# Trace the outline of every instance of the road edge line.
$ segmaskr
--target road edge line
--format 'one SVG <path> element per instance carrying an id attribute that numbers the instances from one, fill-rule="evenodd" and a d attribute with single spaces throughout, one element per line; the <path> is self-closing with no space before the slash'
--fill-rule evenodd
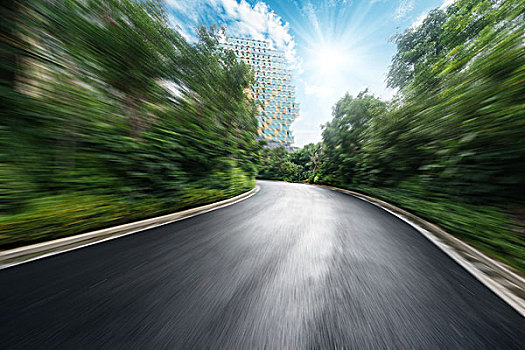
<path id="1" fill-rule="evenodd" d="M 196 216 L 232 205 L 249 198 L 256 194 L 260 190 L 260 186 L 256 185 L 253 189 L 231 198 L 189 209 L 160 216 L 115 226 L 103 229 L 57 239 L 16 248 L 8 250 L 0 251 L 0 270 L 63 253 L 122 237 Z"/>
<path id="2" fill-rule="evenodd" d="M 366 195 L 357 192 L 326 185 L 314 185 L 316 186 L 336 191 L 347 194 L 372 204 L 388 212 L 410 225 L 478 280 L 523 317 L 525 318 L 525 300 L 507 287 L 509 285 L 514 289 L 519 289 L 521 295 L 525 295 L 525 279 L 514 272 L 507 266 L 503 263 L 495 260 L 484 253 L 440 228 L 438 226 L 394 205 L 382 200 Z M 489 274 L 475 265 L 482 266 L 497 278 L 489 276 Z M 470 259 L 465 258 L 466 254 Z"/>

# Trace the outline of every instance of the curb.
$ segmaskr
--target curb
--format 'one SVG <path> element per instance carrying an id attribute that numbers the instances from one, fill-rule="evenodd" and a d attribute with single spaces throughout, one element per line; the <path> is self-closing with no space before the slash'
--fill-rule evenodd
<path id="1" fill-rule="evenodd" d="M 121 237 L 142 231 L 171 223 L 225 207 L 246 199 L 257 193 L 261 188 L 256 185 L 253 189 L 232 198 L 190 209 L 165 215 L 99 230 L 40 243 L 4 251 L 0 251 L 0 270 L 28 262 L 54 255 Z"/>
<path id="2" fill-rule="evenodd" d="M 472 275 L 525 318 L 525 279 L 511 269 L 512 268 L 488 256 L 482 252 L 448 233 L 436 225 L 418 217 L 413 214 L 384 201 L 356 192 L 335 187 L 322 185 L 315 185 L 317 186 L 348 194 L 377 206 L 409 224 L 465 269 Z"/>

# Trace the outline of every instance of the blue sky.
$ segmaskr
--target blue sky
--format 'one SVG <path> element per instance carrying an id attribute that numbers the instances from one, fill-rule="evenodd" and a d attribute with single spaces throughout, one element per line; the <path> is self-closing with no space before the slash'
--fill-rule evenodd
<path id="1" fill-rule="evenodd" d="M 331 110 L 335 102 L 347 92 L 354 95 L 365 89 L 384 99 L 390 99 L 395 92 L 386 87 L 385 78 L 391 58 L 395 53 L 395 45 L 389 40 L 392 36 L 420 23 L 431 9 L 447 6 L 455 0 L 232 0 L 166 0 L 170 13 L 170 21 L 190 40 L 194 40 L 194 28 L 199 25 L 221 25 L 226 27 L 228 35 L 240 36 L 269 41 L 273 47 L 284 51 L 289 67 L 293 70 L 297 101 L 300 105 L 299 117 L 292 126 L 295 137 L 295 145 L 300 146 L 321 140 L 321 125 L 331 119 Z"/>

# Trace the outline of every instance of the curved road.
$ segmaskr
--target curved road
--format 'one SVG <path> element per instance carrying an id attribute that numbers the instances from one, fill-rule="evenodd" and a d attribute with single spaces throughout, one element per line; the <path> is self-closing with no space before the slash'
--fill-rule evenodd
<path id="1" fill-rule="evenodd" d="M 313 186 L 261 181 L 261 191 L 249 199 L 228 207 L 154 229 L 0 271 L 0 339 L 2 349 L 34 349 L 38 348 L 75 349 L 93 348 L 118 349 L 343 349 L 406 349 L 410 348 L 523 349 L 525 338 L 525 320 L 411 227 L 383 210 L 351 196 Z"/>

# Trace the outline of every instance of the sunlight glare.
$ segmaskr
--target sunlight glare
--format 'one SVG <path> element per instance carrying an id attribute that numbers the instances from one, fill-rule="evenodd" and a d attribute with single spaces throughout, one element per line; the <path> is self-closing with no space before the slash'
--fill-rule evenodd
<path id="1" fill-rule="evenodd" d="M 323 46 L 316 48 L 313 54 L 313 58 L 312 62 L 315 68 L 321 73 L 325 75 L 331 75 L 339 73 L 345 70 L 351 64 L 350 55 L 347 53 L 342 51 L 341 48 L 334 45 L 335 46 Z"/>

